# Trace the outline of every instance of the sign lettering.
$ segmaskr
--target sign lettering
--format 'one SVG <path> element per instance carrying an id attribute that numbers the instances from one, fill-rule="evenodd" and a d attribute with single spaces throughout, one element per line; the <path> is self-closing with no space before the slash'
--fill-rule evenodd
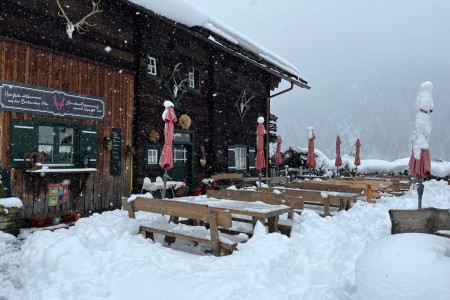
<path id="1" fill-rule="evenodd" d="M 84 119 L 89 119 L 104 120 L 105 116 L 105 105 L 104 98 L 79 94 L 39 87 L 35 86 L 0 80 L 0 110 L 39 114 L 56 116 L 60 116 Z"/>

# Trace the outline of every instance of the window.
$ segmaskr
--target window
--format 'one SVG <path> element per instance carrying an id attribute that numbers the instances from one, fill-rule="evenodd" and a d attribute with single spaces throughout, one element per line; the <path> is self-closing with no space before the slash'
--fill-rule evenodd
<path id="1" fill-rule="evenodd" d="M 68 123 L 60 121 L 32 120 L 12 120 L 12 143 L 11 148 L 12 166 L 15 168 L 25 168 L 24 157 L 26 153 L 35 152 L 43 153 L 43 163 L 48 166 L 55 167 L 84 167 L 83 157 L 85 153 L 89 155 L 89 167 L 95 167 L 97 159 L 97 127 L 84 126 L 76 123 Z"/>
<path id="2" fill-rule="evenodd" d="M 251 171 L 255 169 L 255 148 L 244 145 L 228 145 L 228 170 L 231 172 L 244 172 Z"/>
<path id="3" fill-rule="evenodd" d="M 235 169 L 238 170 L 246 170 L 247 168 L 247 149 L 246 147 L 242 147 L 240 148 L 236 148 L 235 151 Z"/>
<path id="4" fill-rule="evenodd" d="M 62 165 L 74 166 L 74 150 L 73 143 L 74 129 L 73 127 L 57 126 L 39 126 L 38 133 L 39 131 L 38 142 L 38 151 L 44 153 L 44 162 L 48 165 L 57 164 Z"/>
<path id="5" fill-rule="evenodd" d="M 192 66 L 191 65 L 188 69 L 188 89 L 191 91 L 199 92 L 200 90 L 200 84 L 201 80 L 200 76 L 200 72 L 197 70 Z"/>
<path id="6" fill-rule="evenodd" d="M 174 132 L 174 141 L 177 142 L 191 142 L 191 134 L 187 133 Z"/>
<path id="7" fill-rule="evenodd" d="M 183 162 L 185 163 L 187 159 L 186 158 L 187 151 L 186 148 L 174 148 L 173 151 L 174 164 L 176 162 Z"/>
<path id="8" fill-rule="evenodd" d="M 148 149 L 147 153 L 148 157 L 148 164 L 151 165 L 157 165 L 158 163 L 158 150 L 154 149 Z"/>
<path id="9" fill-rule="evenodd" d="M 145 163 L 144 168 L 148 170 L 159 169 L 160 169 L 159 162 L 160 157 L 162 149 L 161 145 L 157 144 L 147 144 L 145 147 L 145 152 L 144 159 Z"/>
<path id="10" fill-rule="evenodd" d="M 156 57 L 148 55 L 147 57 L 148 57 L 147 73 L 150 75 L 158 76 L 157 75 L 157 61 Z"/>
<path id="11" fill-rule="evenodd" d="M 194 68 L 192 67 L 190 68 L 189 69 L 189 87 L 193 89 L 195 89 L 195 79 Z"/>

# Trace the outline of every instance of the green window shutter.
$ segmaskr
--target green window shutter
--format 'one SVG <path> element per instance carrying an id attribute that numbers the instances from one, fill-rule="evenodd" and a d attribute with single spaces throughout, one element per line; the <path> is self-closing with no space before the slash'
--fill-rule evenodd
<path id="1" fill-rule="evenodd" d="M 25 168 L 24 159 L 24 154 L 27 152 L 34 152 L 38 151 L 38 126 L 37 122 L 30 120 L 20 120 L 16 119 L 12 121 L 11 148 L 11 163 L 13 168 Z"/>
<path id="2" fill-rule="evenodd" d="M 159 165 L 159 160 L 161 155 L 162 147 L 161 145 L 157 144 L 147 144 L 145 148 L 144 159 L 145 165 L 145 169 L 149 170 L 156 169 L 161 169 L 161 167 Z M 148 160 L 149 154 L 149 150 L 155 150 L 157 151 L 156 164 L 152 163 L 149 163 L 149 158 Z"/>
<path id="3" fill-rule="evenodd" d="M 248 167 L 249 171 L 255 170 L 255 162 L 256 154 L 255 147 L 248 147 Z"/>
<path id="4" fill-rule="evenodd" d="M 98 140 L 97 127 L 87 126 L 80 125 L 79 141 L 79 156 L 77 165 L 81 167 L 83 166 L 83 157 L 86 151 L 90 156 L 89 167 L 97 167 Z"/>
<path id="5" fill-rule="evenodd" d="M 233 172 L 236 171 L 236 167 L 235 156 L 236 145 L 229 145 L 228 148 L 228 170 L 229 172 Z"/>

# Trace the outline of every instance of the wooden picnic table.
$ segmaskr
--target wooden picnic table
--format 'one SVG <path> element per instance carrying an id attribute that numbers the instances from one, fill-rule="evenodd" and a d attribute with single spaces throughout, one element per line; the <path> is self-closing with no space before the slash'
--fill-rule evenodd
<path id="1" fill-rule="evenodd" d="M 290 211 L 290 207 L 283 205 L 274 205 L 261 202 L 246 202 L 234 200 L 229 200 L 210 198 L 203 196 L 192 196 L 188 197 L 183 197 L 171 199 L 173 201 L 196 203 L 208 205 L 209 207 L 213 208 L 229 210 L 233 215 L 250 216 L 252 219 L 253 228 L 255 226 L 257 221 L 259 221 L 263 224 L 266 224 L 266 218 L 267 221 L 269 232 L 278 232 L 278 226 L 279 216 Z"/>
<path id="2" fill-rule="evenodd" d="M 343 192 L 331 191 L 323 191 L 303 189 L 293 188 L 279 188 L 257 188 L 257 192 L 263 192 L 268 193 L 275 194 L 277 190 L 279 195 L 302 198 L 304 202 L 309 204 L 314 203 L 323 204 L 325 207 L 325 215 L 329 215 L 329 206 L 337 207 L 341 210 L 347 210 L 351 208 L 351 203 L 355 202 L 360 195 L 360 193 Z"/>

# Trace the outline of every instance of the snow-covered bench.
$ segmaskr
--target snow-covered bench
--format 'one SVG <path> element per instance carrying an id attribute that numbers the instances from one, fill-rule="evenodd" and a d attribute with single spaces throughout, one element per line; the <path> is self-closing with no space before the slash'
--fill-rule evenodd
<path id="1" fill-rule="evenodd" d="M 237 244 L 248 240 L 248 236 L 244 234 L 232 235 L 226 234 L 219 231 L 219 227 L 230 228 L 232 225 L 231 213 L 227 210 L 211 208 L 206 205 L 195 203 L 181 203 L 176 201 L 144 198 L 138 197 L 129 203 L 127 198 L 123 197 L 122 202 L 123 208 L 127 210 L 130 218 L 135 218 L 135 212 L 140 211 L 144 211 L 166 215 L 170 216 L 170 222 L 142 220 L 138 220 L 140 227 L 140 231 L 145 232 L 146 236 L 154 240 L 153 233 L 165 235 L 167 237 L 184 239 L 202 244 L 210 245 L 215 256 L 219 256 L 223 253 L 232 253 L 236 248 Z M 197 226 L 177 223 L 179 218 L 186 218 L 191 220 L 207 222 L 209 225 L 209 229 L 204 226 Z"/>

